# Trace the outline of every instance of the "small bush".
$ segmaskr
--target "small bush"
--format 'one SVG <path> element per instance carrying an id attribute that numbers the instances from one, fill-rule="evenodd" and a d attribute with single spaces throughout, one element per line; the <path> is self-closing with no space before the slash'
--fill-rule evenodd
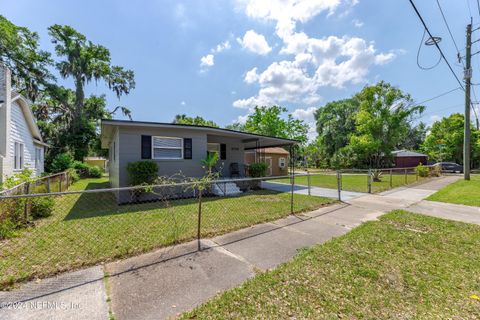
<path id="1" fill-rule="evenodd" d="M 52 162 L 51 167 L 51 171 L 54 173 L 62 172 L 68 170 L 66 169 L 72 168 L 74 163 L 73 158 L 70 154 L 66 153 L 63 153 L 56 155 Z"/>
<path id="2" fill-rule="evenodd" d="M 267 163 L 263 162 L 260 162 L 256 163 L 250 164 L 248 169 L 250 177 L 262 177 L 266 176 L 266 172 L 268 168 L 268 167 Z"/>
<path id="3" fill-rule="evenodd" d="M 70 180 L 71 178 L 71 183 L 72 183 L 76 182 L 80 180 L 80 177 L 76 170 L 72 168 L 71 168 L 66 171 L 69 176 Z"/>
<path id="4" fill-rule="evenodd" d="M 381 180 L 383 175 L 382 171 L 377 169 L 375 169 L 371 171 L 373 182 L 380 182 L 383 180 Z"/>
<path id="5" fill-rule="evenodd" d="M 53 197 L 47 196 L 45 197 L 38 197 L 31 200 L 31 216 L 35 219 L 47 217 L 52 215 L 55 204 Z"/>
<path id="6" fill-rule="evenodd" d="M 102 176 L 103 171 L 98 167 L 96 166 L 89 166 L 88 171 L 88 173 L 89 177 L 94 178 L 101 178 Z"/>
<path id="7" fill-rule="evenodd" d="M 415 169 L 417 174 L 421 177 L 428 177 L 429 175 L 429 171 L 430 171 L 428 167 L 424 166 L 423 164 L 419 164 Z"/>
<path id="8" fill-rule="evenodd" d="M 12 220 L 8 219 L 6 219 L 0 223 L 0 240 L 1 240 L 13 237 L 16 235 L 16 231 L 17 225 Z"/>
<path id="9" fill-rule="evenodd" d="M 158 166 L 156 162 L 152 161 L 138 161 L 136 162 L 130 162 L 127 166 L 127 170 L 129 177 L 130 184 L 134 186 L 139 185 L 150 184 L 154 184 L 157 178 L 158 174 Z"/>

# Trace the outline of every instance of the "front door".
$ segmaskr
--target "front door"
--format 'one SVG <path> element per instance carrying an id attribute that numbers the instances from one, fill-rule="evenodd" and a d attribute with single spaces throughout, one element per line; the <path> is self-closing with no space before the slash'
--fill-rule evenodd
<path id="1" fill-rule="evenodd" d="M 271 157 L 267 157 L 266 156 L 265 161 L 267 164 L 267 176 L 272 176 L 272 159 Z"/>

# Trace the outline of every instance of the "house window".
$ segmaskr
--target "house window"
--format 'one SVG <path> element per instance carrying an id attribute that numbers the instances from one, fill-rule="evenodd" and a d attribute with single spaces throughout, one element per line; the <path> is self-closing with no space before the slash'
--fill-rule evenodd
<path id="1" fill-rule="evenodd" d="M 183 138 L 172 137 L 168 137 L 152 136 L 152 159 L 183 159 Z"/>
<path id="2" fill-rule="evenodd" d="M 207 154 L 210 154 L 217 153 L 218 156 L 220 156 L 220 144 L 218 143 L 207 143 Z"/>
<path id="3" fill-rule="evenodd" d="M 281 157 L 280 159 L 279 157 L 279 167 L 281 168 L 285 168 L 286 166 L 286 159 L 285 157 Z"/>
<path id="4" fill-rule="evenodd" d="M 36 147 L 35 150 L 35 168 L 40 168 L 42 163 L 42 148 Z"/>
<path id="5" fill-rule="evenodd" d="M 22 170 L 24 166 L 24 144 L 19 142 L 15 142 L 14 145 L 14 169 L 17 170 Z"/>

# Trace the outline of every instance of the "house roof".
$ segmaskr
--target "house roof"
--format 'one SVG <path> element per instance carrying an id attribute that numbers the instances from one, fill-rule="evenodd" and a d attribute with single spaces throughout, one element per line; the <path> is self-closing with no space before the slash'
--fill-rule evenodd
<path id="1" fill-rule="evenodd" d="M 235 138 L 241 138 L 245 149 L 255 149 L 259 147 L 274 147 L 298 144 L 300 141 L 295 140 L 256 134 L 221 128 L 206 126 L 179 124 L 139 121 L 120 120 L 101 119 L 101 140 L 102 148 L 108 148 L 109 143 L 113 137 L 116 127 L 136 127 L 153 128 L 176 129 L 185 129 L 199 131 L 203 131 L 210 135 L 214 135 Z"/>
<path id="2" fill-rule="evenodd" d="M 10 103 L 17 102 L 20 107 L 33 137 L 34 143 L 44 146 L 49 146 L 48 144 L 44 143 L 41 134 L 30 106 L 31 106 L 31 102 L 26 98 L 20 94 L 12 91 L 12 99 Z"/>
<path id="3" fill-rule="evenodd" d="M 274 154 L 285 155 L 289 155 L 289 152 L 283 148 L 279 147 L 271 147 L 269 148 L 262 148 L 256 149 L 257 152 L 267 154 Z"/>
<path id="4" fill-rule="evenodd" d="M 406 150 L 397 150 L 390 153 L 395 157 L 427 157 L 427 155 L 425 154 L 420 153 L 412 151 Z"/>

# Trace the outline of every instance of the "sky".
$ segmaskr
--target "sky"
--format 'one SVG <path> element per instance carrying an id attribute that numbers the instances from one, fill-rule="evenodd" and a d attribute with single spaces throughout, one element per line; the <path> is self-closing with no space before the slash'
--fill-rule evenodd
<path id="1" fill-rule="evenodd" d="M 87 94 L 106 94 L 109 108 L 124 105 L 132 109 L 133 120 L 171 122 L 176 114 L 201 116 L 222 126 L 238 121 L 244 121 L 255 105 L 282 105 L 295 117 L 304 120 L 311 125 L 310 138 L 315 137 L 313 111 L 329 102 L 350 97 L 367 85 L 384 80 L 408 92 L 417 103 L 459 87 L 458 83 L 443 60 L 432 70 L 422 70 L 417 64 L 417 54 L 424 30 L 408 0 L 375 1 L 371 0 L 180 0 L 176 1 L 158 0 L 131 1 L 123 0 L 85 0 L 81 1 L 43 0 L 1 0 L 0 13 L 17 25 L 25 26 L 39 34 L 42 49 L 54 52 L 46 29 L 53 24 L 69 24 L 93 42 L 105 46 L 110 50 L 113 64 L 135 71 L 136 88 L 129 95 L 119 99 L 102 83 L 88 85 Z M 465 54 L 465 29 L 472 16 L 475 29 L 480 23 L 480 11 L 475 0 L 439 1 L 461 55 Z M 457 60 L 457 51 L 443 20 L 436 0 L 415 0 L 416 4 L 432 34 L 442 38 L 440 46 L 459 79 L 463 79 L 463 67 Z M 428 124 L 454 112 L 464 112 L 464 91 L 457 90 L 426 103 L 427 109 L 420 120 Z M 439 59 L 439 54 L 434 47 L 422 45 L 418 58 L 421 67 L 432 67 Z M 480 54 L 472 57 L 473 83 L 480 83 Z M 72 79 L 60 79 L 61 83 L 73 88 Z M 480 49 L 480 41 L 472 47 L 472 53 Z M 480 30 L 473 34 L 473 40 L 480 38 Z"/>

